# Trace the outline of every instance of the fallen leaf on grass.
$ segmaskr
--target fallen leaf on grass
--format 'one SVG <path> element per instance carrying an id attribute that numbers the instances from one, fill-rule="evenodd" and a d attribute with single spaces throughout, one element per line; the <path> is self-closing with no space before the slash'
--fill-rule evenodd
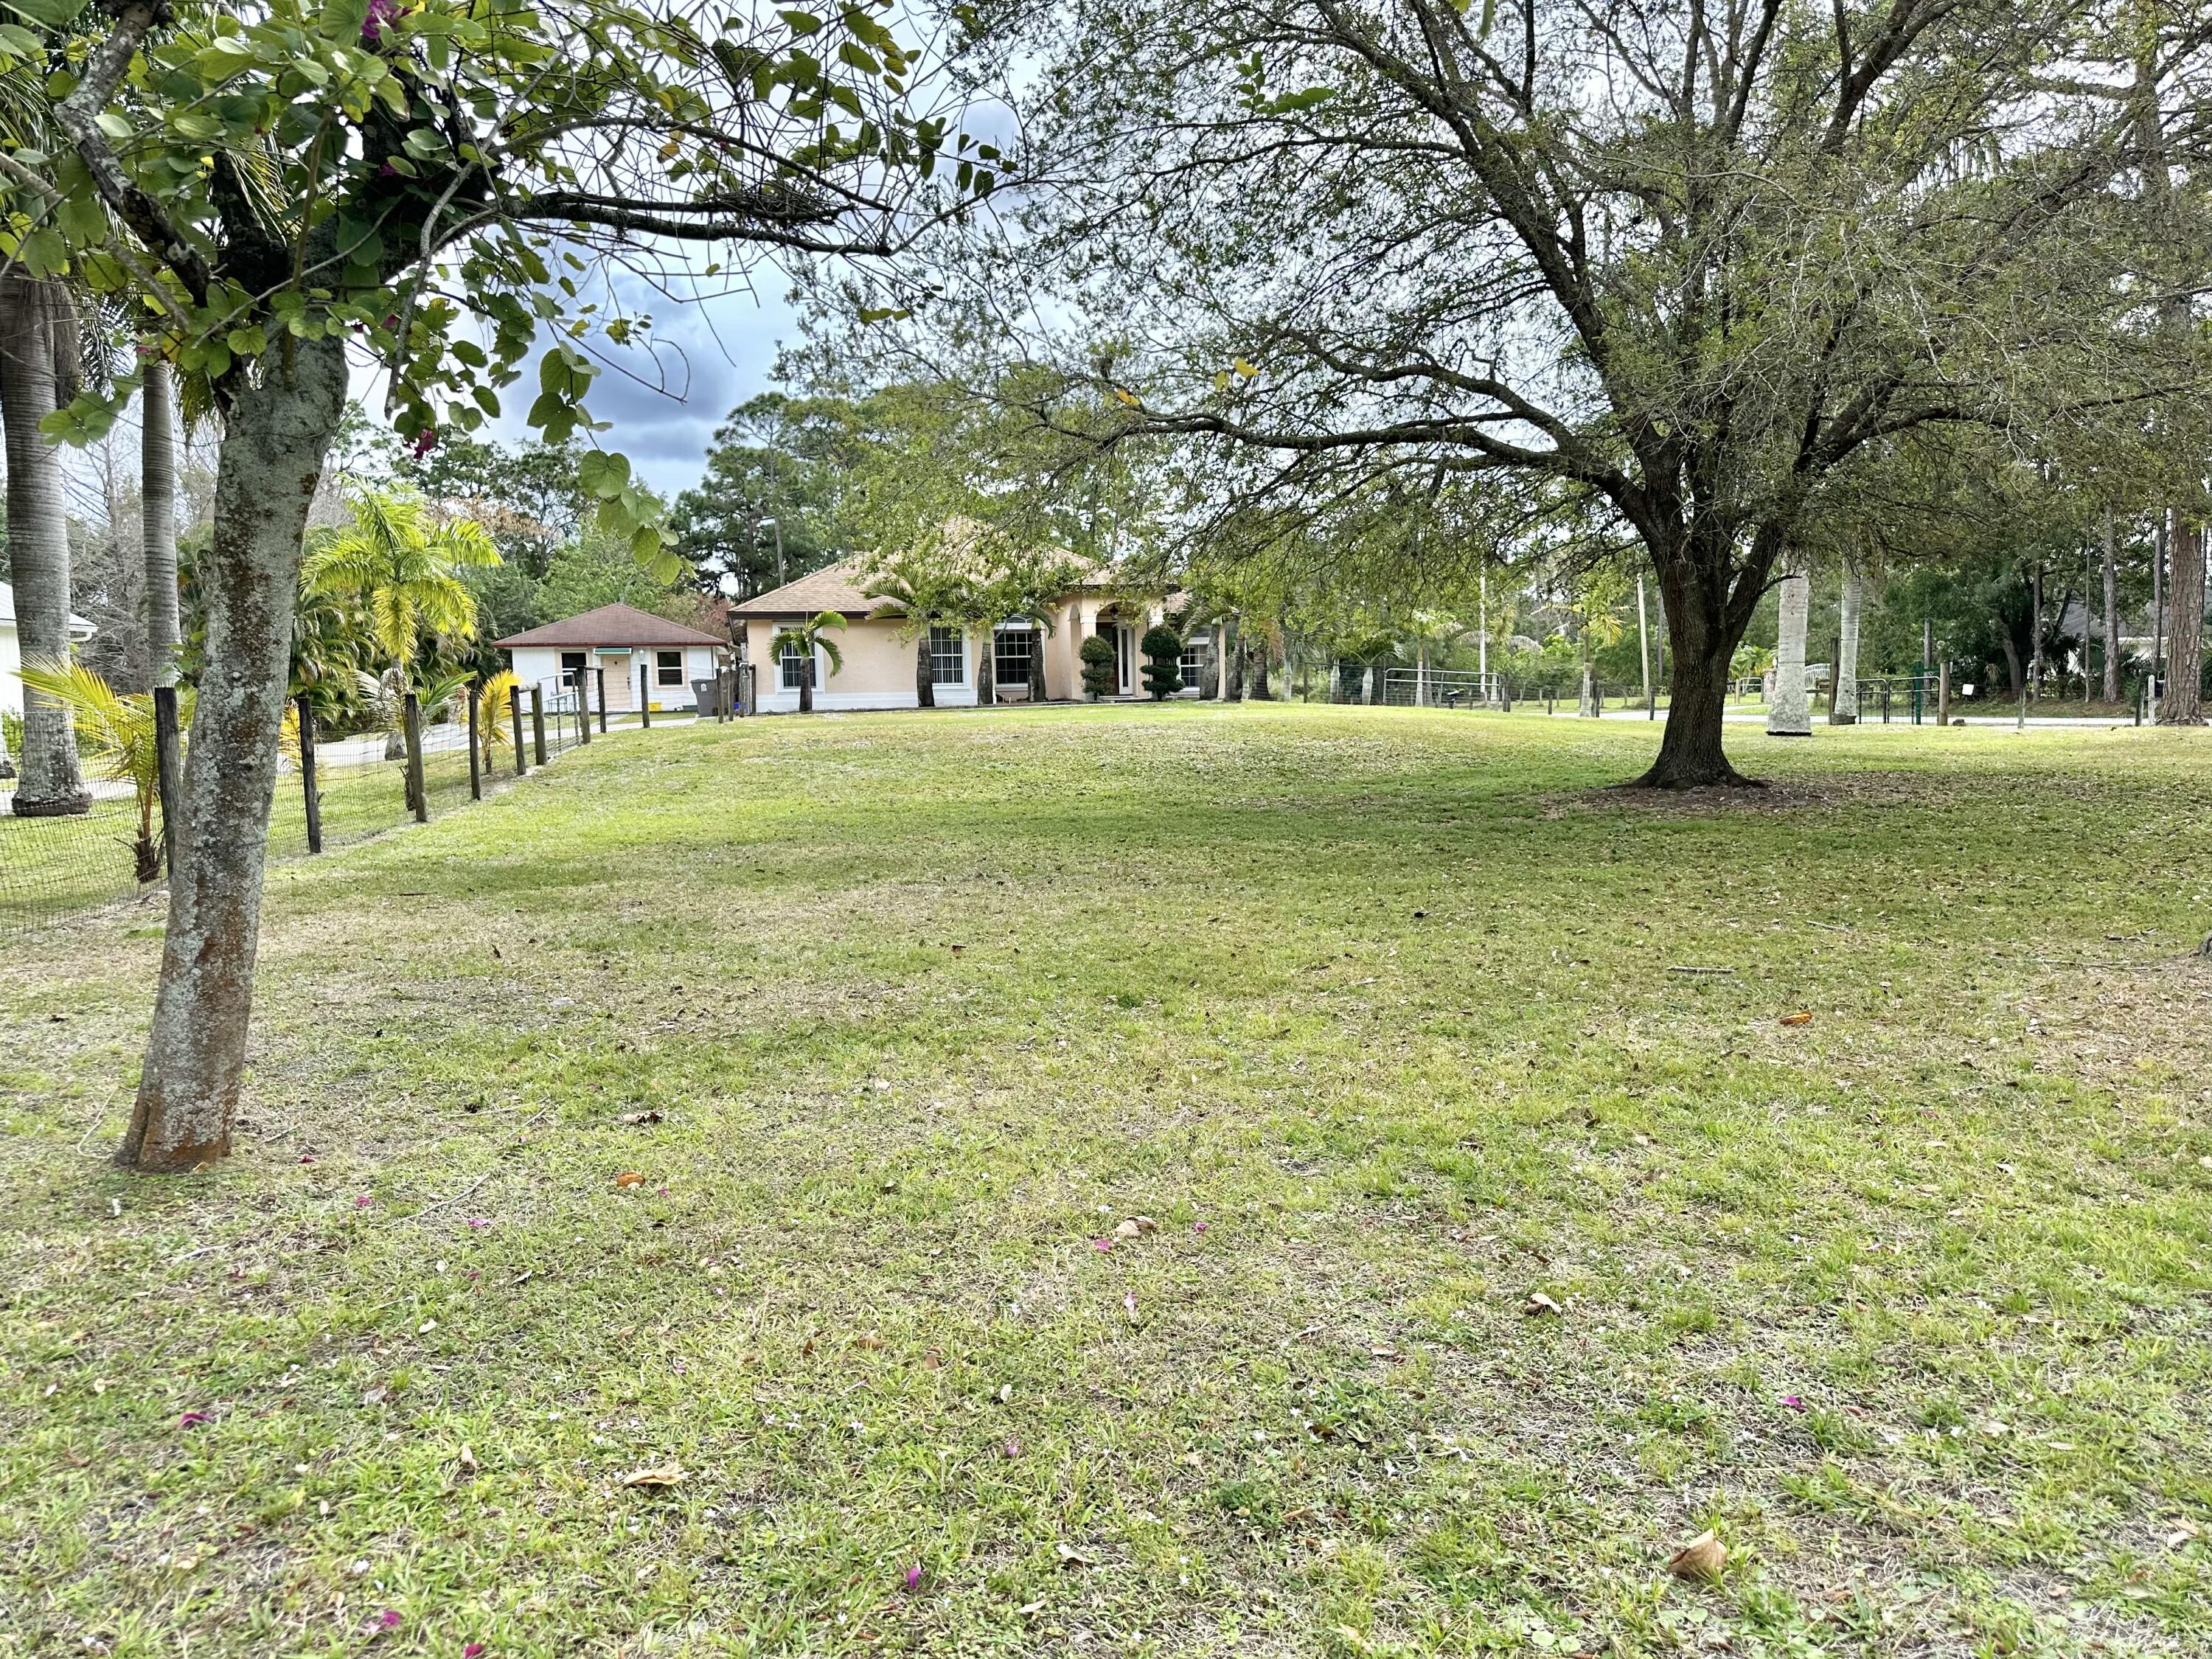
<path id="1" fill-rule="evenodd" d="M 663 1121 L 663 1113 L 654 1109 L 643 1109 L 623 1114 L 618 1118 L 619 1122 L 625 1125 L 636 1125 L 659 1123 Z"/>
<path id="2" fill-rule="evenodd" d="M 672 1463 L 641 1469 L 623 1476 L 619 1484 L 626 1487 L 670 1487 L 680 1484 L 687 1475 L 679 1464 Z"/>
<path id="3" fill-rule="evenodd" d="M 616 1188 L 619 1189 L 643 1184 L 647 1179 L 642 1174 L 634 1171 L 624 1171 L 617 1176 L 613 1183 Z"/>
<path id="4" fill-rule="evenodd" d="M 920 1362 L 924 1369 L 934 1370 L 941 1369 L 944 1363 L 942 1353 L 933 1348 L 924 1354 Z"/>
<path id="5" fill-rule="evenodd" d="M 1136 1238 L 1156 1230 L 1158 1223 L 1148 1216 L 1138 1215 L 1122 1220 L 1115 1228 L 1115 1237 L 1122 1238 Z"/>
<path id="6" fill-rule="evenodd" d="M 853 1338 L 852 1345 L 861 1349 L 872 1351 L 882 1349 L 885 1345 L 879 1334 L 871 1332 Z"/>
<path id="7" fill-rule="evenodd" d="M 1560 1304 L 1544 1292 L 1538 1291 L 1531 1293 L 1523 1305 L 1522 1312 L 1527 1315 L 1563 1316 L 1564 1310 Z"/>
<path id="8" fill-rule="evenodd" d="M 1388 1345 L 1376 1345 L 1370 1348 L 1370 1357 L 1393 1362 L 1402 1360 L 1404 1357 L 1401 1350 Z"/>
<path id="9" fill-rule="evenodd" d="M 477 1471 L 479 1466 L 471 1446 L 465 1443 L 459 1449 L 456 1456 L 456 1462 L 462 1468 L 472 1473 Z"/>
<path id="10" fill-rule="evenodd" d="M 1668 1559 L 1668 1570 L 1676 1577 L 1695 1582 L 1718 1583 L 1727 1558 L 1725 1549 L 1713 1531 L 1708 1529 L 1674 1552 Z"/>
<path id="11" fill-rule="evenodd" d="M 1094 1559 L 1064 1544 L 1055 1544 L 1055 1549 L 1060 1565 L 1064 1567 L 1088 1567 L 1095 1565 Z"/>
<path id="12" fill-rule="evenodd" d="M 1782 1017 L 1778 1023 L 1785 1026 L 1801 1026 L 1809 1024 L 1814 1018 L 1810 1010 L 1802 1010 Z"/>

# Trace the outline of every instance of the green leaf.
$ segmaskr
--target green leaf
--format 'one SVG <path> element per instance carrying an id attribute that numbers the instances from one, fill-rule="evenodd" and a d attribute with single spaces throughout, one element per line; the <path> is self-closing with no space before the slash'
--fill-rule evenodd
<path id="1" fill-rule="evenodd" d="M 96 125 L 110 139 L 118 142 L 127 141 L 131 137 L 134 130 L 130 121 L 118 112 L 103 110 L 96 118 Z"/>
<path id="2" fill-rule="evenodd" d="M 626 456 L 617 453 L 589 450 L 579 459 L 578 484 L 586 493 L 601 499 L 613 498 L 620 495 L 629 482 L 631 468 Z"/>

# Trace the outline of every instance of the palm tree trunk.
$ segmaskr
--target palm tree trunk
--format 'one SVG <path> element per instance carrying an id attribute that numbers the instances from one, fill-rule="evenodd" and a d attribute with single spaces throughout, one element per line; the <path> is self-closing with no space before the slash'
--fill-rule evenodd
<path id="1" fill-rule="evenodd" d="M 20 648 L 25 661 L 62 661 L 70 656 L 70 561 L 58 453 L 39 432 L 39 423 L 58 407 L 62 381 L 56 359 L 76 349 L 75 316 L 58 283 L 30 278 L 19 270 L 0 280 L 0 422 L 4 422 L 7 527 Z M 25 817 L 85 813 L 92 799 L 82 779 L 72 715 L 61 704 L 27 688 L 14 813 Z"/>
<path id="2" fill-rule="evenodd" d="M 142 548 L 148 594 L 149 649 L 155 685 L 174 685 L 180 630 L 175 526 L 175 438 L 171 380 L 167 363 L 155 357 L 144 362 L 142 398 Z"/>
<path id="3" fill-rule="evenodd" d="M 1806 650 L 1809 605 L 1809 579 L 1801 568 L 1793 568 L 1784 577 L 1779 588 L 1779 627 L 1776 660 L 1776 690 L 1765 728 L 1769 735 L 1808 736 L 1811 732 L 1809 704 L 1806 684 Z"/>
<path id="4" fill-rule="evenodd" d="M 2117 586 L 2117 534 L 2115 516 L 2109 507 L 2105 513 L 2102 576 L 2105 643 L 2103 671 L 2103 697 L 2110 704 L 2120 701 L 2120 639 Z"/>
<path id="5" fill-rule="evenodd" d="M 1863 598 L 1862 579 L 1856 565 L 1846 560 L 1843 572 L 1836 663 L 1832 666 L 1829 720 L 1832 725 L 1856 725 L 1858 716 L 1856 665 L 1859 648 Z"/>
<path id="6" fill-rule="evenodd" d="M 917 706 L 925 709 L 935 707 L 930 629 L 925 625 L 918 636 L 916 653 L 916 685 Z M 802 689 L 802 713 L 811 702 Z"/>
<path id="7" fill-rule="evenodd" d="M 981 629 L 975 675 L 977 705 L 986 707 L 994 705 L 996 699 L 995 671 L 995 627 L 986 623 Z"/>
<path id="8" fill-rule="evenodd" d="M 349 380 L 344 339 L 337 335 L 297 340 L 264 359 L 264 379 L 245 388 L 229 414 L 217 471 L 213 541 L 201 564 L 210 671 L 201 681 L 185 772 L 160 981 L 134 1113 L 118 1160 L 143 1170 L 185 1170 L 227 1154 L 240 1087 L 251 1012 L 267 831 L 285 707 L 292 623 L 307 515 L 343 410 Z"/>

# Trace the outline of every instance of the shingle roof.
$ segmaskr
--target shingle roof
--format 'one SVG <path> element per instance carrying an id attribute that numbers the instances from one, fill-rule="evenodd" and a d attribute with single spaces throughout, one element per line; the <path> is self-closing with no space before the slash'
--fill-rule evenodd
<path id="1" fill-rule="evenodd" d="M 863 593 L 860 586 L 868 562 L 866 555 L 856 555 L 802 576 L 781 586 L 732 608 L 734 617 L 780 617 L 817 614 L 828 610 L 849 616 L 865 616 L 878 603 Z"/>
<path id="2" fill-rule="evenodd" d="M 619 603 L 608 605 L 503 638 L 493 643 L 501 649 L 521 647 L 728 646 L 729 641 Z"/>
<path id="3" fill-rule="evenodd" d="M 770 618 L 814 615 L 828 610 L 850 617 L 866 616 L 879 603 L 861 591 L 872 562 L 870 555 L 858 554 L 800 577 L 780 587 L 732 607 L 732 617 Z M 1092 568 L 1076 586 L 1087 591 L 1111 586 L 1108 572 Z"/>

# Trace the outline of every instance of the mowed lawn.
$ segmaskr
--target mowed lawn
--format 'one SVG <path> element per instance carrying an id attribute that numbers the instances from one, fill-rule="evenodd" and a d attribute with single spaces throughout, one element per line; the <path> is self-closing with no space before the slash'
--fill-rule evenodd
<path id="1" fill-rule="evenodd" d="M 2212 925 L 2212 739 L 2152 732 L 1829 731 L 1793 745 L 1732 730 L 1738 757 L 1779 785 L 1751 799 L 1655 800 L 1603 792 L 1649 757 L 1655 727 L 1381 709 L 1177 707 L 776 720 L 634 733 L 575 754 L 482 806 L 271 873 L 252 1077 L 236 1158 L 201 1176 L 153 1181 L 112 1170 L 160 945 L 129 907 L 9 950 L 0 982 L 0 1654 L 640 1656 L 740 1654 L 2203 1653 L 2212 1607 L 2212 963 L 2190 954 Z M 1671 1577 L 1669 1553 L 1709 1528 L 1728 1552 L 1717 1584 Z"/>

